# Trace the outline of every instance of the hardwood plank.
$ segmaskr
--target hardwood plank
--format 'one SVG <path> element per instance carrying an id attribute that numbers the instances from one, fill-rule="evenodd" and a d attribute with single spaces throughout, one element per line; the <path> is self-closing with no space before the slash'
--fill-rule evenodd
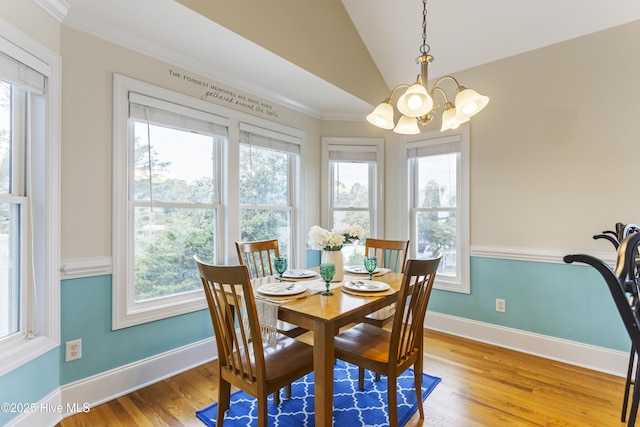
<path id="1" fill-rule="evenodd" d="M 510 425 L 508 426 L 624 426 L 619 422 L 625 378 L 609 375 L 426 329 L 425 333 L 424 372 L 443 378 L 424 405 L 426 419 L 420 420 L 416 412 L 406 427 L 428 426 L 463 427 Z M 152 426 L 203 427 L 202 423 L 195 417 L 195 411 L 215 402 L 217 398 L 217 366 L 215 361 L 190 370 L 93 408 L 87 413 L 79 413 L 61 421 L 57 427 L 104 426 Z"/>

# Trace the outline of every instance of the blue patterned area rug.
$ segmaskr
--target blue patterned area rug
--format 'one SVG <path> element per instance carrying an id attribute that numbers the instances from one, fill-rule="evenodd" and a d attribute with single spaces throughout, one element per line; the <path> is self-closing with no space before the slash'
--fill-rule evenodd
<path id="1" fill-rule="evenodd" d="M 333 425 L 375 427 L 389 426 L 386 405 L 387 378 L 383 376 L 380 381 L 376 381 L 372 372 L 366 370 L 365 391 L 357 390 L 358 367 L 338 361 L 334 368 L 334 404 Z M 292 398 L 287 400 L 282 393 L 281 403 L 278 407 L 273 404 L 272 395 L 268 399 L 268 425 L 276 427 L 288 426 L 293 427 L 314 426 L 313 372 L 292 384 Z M 257 400 L 241 390 L 232 394 L 230 407 L 225 418 L 225 427 L 257 426 Z M 413 384 L 413 369 L 408 369 L 398 380 L 398 403 L 399 425 L 403 426 L 418 409 Z M 216 423 L 217 403 L 195 413 L 208 426 L 214 427 Z M 424 401 L 441 379 L 423 373 L 422 386 Z"/>

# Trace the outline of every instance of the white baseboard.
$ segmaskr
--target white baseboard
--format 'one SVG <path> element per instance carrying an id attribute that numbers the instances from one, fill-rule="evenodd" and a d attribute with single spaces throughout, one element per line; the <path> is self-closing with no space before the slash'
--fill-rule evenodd
<path id="1" fill-rule="evenodd" d="M 53 426 L 62 419 L 76 412 L 90 408 L 129 393 L 217 358 L 217 351 L 214 338 L 205 340 L 62 386 L 36 404 L 38 410 L 23 414 L 10 422 L 7 427 Z M 424 323 L 427 328 L 545 358 L 618 376 L 625 377 L 629 354 L 622 352 L 481 322 L 433 312 L 428 312 Z"/>
<path id="2" fill-rule="evenodd" d="M 38 402 L 33 404 L 32 409 L 25 411 L 19 416 L 11 420 L 5 427 L 21 427 L 44 426 L 54 426 L 63 419 L 64 408 L 62 404 L 60 388 L 57 388 Z"/>
<path id="3" fill-rule="evenodd" d="M 155 356 L 142 360 L 62 386 L 36 404 L 36 411 L 23 414 L 10 422 L 6 427 L 54 426 L 62 419 L 80 411 L 86 411 L 95 406 L 132 392 L 146 386 L 188 370 L 217 358 L 217 350 L 214 338 L 210 338 Z"/>
<path id="4" fill-rule="evenodd" d="M 190 369 L 217 358 L 217 350 L 214 338 L 210 338 L 202 341 L 142 360 L 87 378 L 65 385 L 61 387 L 63 406 L 76 405 L 80 407 L 87 403 L 92 407 L 121 396 L 179 373 Z M 65 412 L 64 416 L 72 415 Z"/>
<path id="5" fill-rule="evenodd" d="M 533 355 L 622 377 L 626 377 L 629 353 L 557 338 L 472 320 L 433 312 L 427 312 L 425 327 L 450 334 Z"/>

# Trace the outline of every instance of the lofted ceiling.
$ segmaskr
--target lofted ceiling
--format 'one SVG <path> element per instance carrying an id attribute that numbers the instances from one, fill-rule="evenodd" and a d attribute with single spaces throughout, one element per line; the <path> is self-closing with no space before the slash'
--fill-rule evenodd
<path id="1" fill-rule="evenodd" d="M 228 85 L 320 118 L 361 120 L 380 99 L 354 95 L 354 91 L 319 77 L 319 70 L 304 69 L 294 57 L 283 58 L 243 36 L 243 30 L 234 32 L 173 0 L 65 0 L 69 7 L 61 22 L 68 27 L 92 34 L 201 74 Z M 430 68 L 430 78 L 437 77 L 640 19 L 640 2 L 636 0 L 609 0 L 605 3 L 593 0 L 541 0 L 534 2 L 495 0 L 429 0 L 427 7 L 427 42 L 435 59 Z M 391 88 L 401 83 L 411 83 L 419 70 L 415 62 L 422 40 L 422 2 L 417 0 L 340 0 L 387 87 Z M 272 7 L 286 7 L 287 1 L 281 1 Z M 233 8 L 233 2 L 227 2 L 228 8 Z"/>

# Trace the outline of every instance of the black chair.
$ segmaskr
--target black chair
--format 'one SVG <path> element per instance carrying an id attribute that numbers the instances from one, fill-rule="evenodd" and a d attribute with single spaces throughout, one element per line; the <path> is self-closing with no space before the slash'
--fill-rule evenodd
<path id="1" fill-rule="evenodd" d="M 624 239 L 633 233 L 638 233 L 640 230 L 640 226 L 633 224 L 625 224 L 621 222 L 615 223 L 615 231 L 611 230 L 605 230 L 601 234 L 593 236 L 593 239 L 605 239 L 611 242 L 617 251 Z M 635 382 L 633 379 L 633 372 L 638 369 L 638 355 L 632 346 L 630 353 L 626 379 L 621 419 L 624 423 L 625 420 L 628 404 L 629 393 L 632 386 L 635 387 Z M 627 280 L 625 282 L 625 291 L 629 294 L 635 293 L 628 287 L 631 286 L 631 282 Z"/>
<path id="2" fill-rule="evenodd" d="M 611 242 L 616 250 L 617 250 L 620 244 L 629 234 L 639 232 L 640 230 L 640 226 L 633 224 L 624 224 L 619 222 L 615 224 L 615 231 L 611 230 L 606 230 L 601 233 L 603 234 L 594 235 L 593 238 L 594 240 L 601 239 L 605 239 Z"/>
<path id="3" fill-rule="evenodd" d="M 632 406 L 629 415 L 628 426 L 634 426 L 640 400 L 640 390 L 636 385 L 640 378 L 640 371 L 636 369 L 635 378 L 631 381 L 631 374 L 634 363 L 634 357 L 640 350 L 640 319 L 638 313 L 640 306 L 638 295 L 639 276 L 638 278 L 639 264 L 638 247 L 640 243 L 640 233 L 631 233 L 621 241 L 618 248 L 615 272 L 605 263 L 599 259 L 589 255 L 580 254 L 564 256 L 564 261 L 568 263 L 579 262 L 587 264 L 595 268 L 603 277 L 609 289 L 632 343 L 631 355 L 629 364 L 628 379 L 625 389 L 621 420 L 625 421 L 630 388 L 633 384 Z"/>

